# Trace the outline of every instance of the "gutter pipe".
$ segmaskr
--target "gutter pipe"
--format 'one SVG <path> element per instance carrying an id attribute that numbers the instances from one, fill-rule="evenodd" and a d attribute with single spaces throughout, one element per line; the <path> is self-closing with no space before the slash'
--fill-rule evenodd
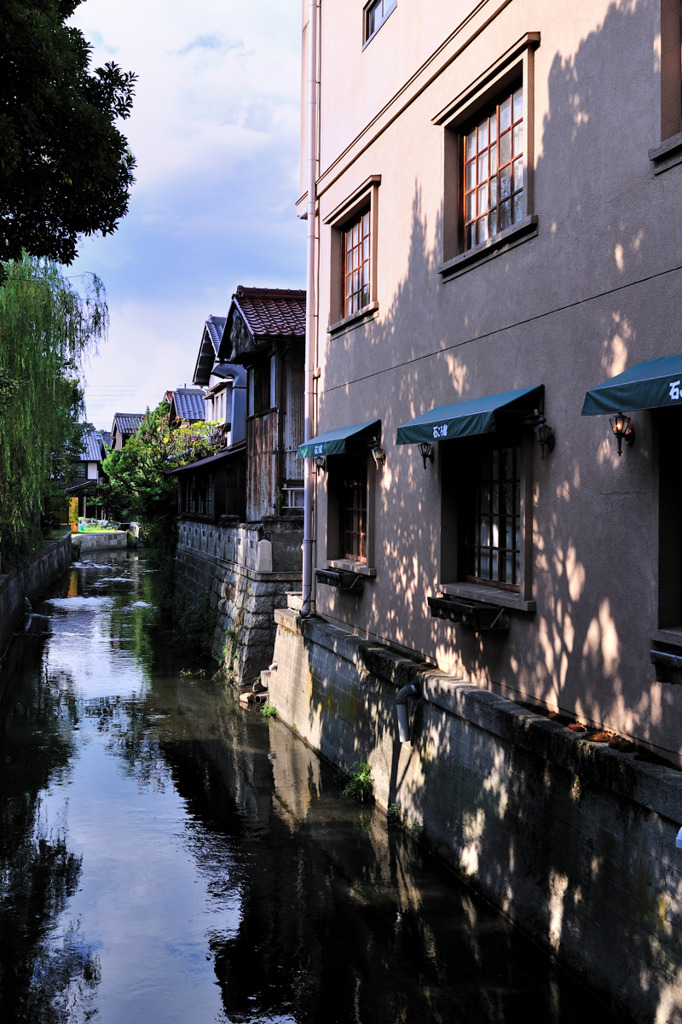
<path id="1" fill-rule="evenodd" d="M 398 691 L 395 699 L 398 721 L 399 739 L 401 744 L 410 742 L 410 734 L 408 716 L 407 702 L 409 697 L 416 698 L 420 696 L 420 692 L 414 684 L 407 684 Z"/>
<path id="2" fill-rule="evenodd" d="M 307 163 L 307 256 L 305 386 L 304 441 L 308 441 L 314 436 L 315 342 L 315 313 L 316 305 L 315 282 L 316 181 L 317 163 L 317 48 L 318 26 L 318 0 L 308 0 L 308 130 Z M 312 458 L 306 457 L 304 461 L 304 514 L 302 556 L 302 600 L 301 617 L 308 617 L 313 612 L 313 551 L 314 539 L 313 504 L 316 479 Z"/>

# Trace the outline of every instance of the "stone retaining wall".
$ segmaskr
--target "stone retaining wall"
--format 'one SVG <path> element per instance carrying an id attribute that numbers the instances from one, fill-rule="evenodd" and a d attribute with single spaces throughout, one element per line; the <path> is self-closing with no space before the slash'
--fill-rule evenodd
<path id="1" fill-rule="evenodd" d="M 676 835 L 682 819 L 682 772 L 590 740 L 522 706 L 443 674 L 426 664 L 367 641 L 315 618 L 303 621 L 292 609 L 277 610 L 276 669 L 269 674 L 270 698 L 282 720 L 325 757 L 344 768 L 365 760 L 371 767 L 378 804 L 399 814 L 406 826 L 423 835 L 433 849 L 562 962 L 638 1020 L 650 1024 L 682 1023 L 682 850 L 676 849 Z M 412 743 L 399 743 L 395 697 L 406 684 L 416 684 L 422 697 L 408 702 Z"/>
<path id="2" fill-rule="evenodd" d="M 0 653 L 4 651 L 14 631 L 25 615 L 25 597 L 32 601 L 43 594 L 52 582 L 66 571 L 71 561 L 71 536 L 70 532 L 43 548 L 26 569 L 0 575 Z"/>
<path id="3" fill-rule="evenodd" d="M 96 550 L 104 550 L 126 548 L 128 541 L 127 533 L 124 531 L 107 531 L 109 532 L 91 533 L 79 532 L 72 535 L 72 542 L 74 549 L 79 550 L 81 554 Z"/>
<path id="4" fill-rule="evenodd" d="M 286 606 L 287 594 L 301 587 L 299 531 L 287 524 L 229 525 L 218 525 L 181 520 L 178 525 L 178 543 L 176 551 L 174 582 L 175 596 L 180 607 L 187 608 L 204 594 L 210 594 L 209 606 L 218 612 L 211 653 L 219 660 L 225 662 L 240 687 L 250 686 L 258 675 L 272 662 L 275 636 L 274 609 Z"/>

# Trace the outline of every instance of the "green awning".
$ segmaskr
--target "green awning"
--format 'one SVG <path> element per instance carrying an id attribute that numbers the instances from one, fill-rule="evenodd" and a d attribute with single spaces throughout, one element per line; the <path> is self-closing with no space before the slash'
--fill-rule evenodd
<path id="1" fill-rule="evenodd" d="M 502 412 L 519 412 L 529 415 L 542 406 L 543 390 L 541 386 L 517 390 L 437 407 L 398 428 L 397 435 L 397 445 L 450 439 L 494 432 L 498 429 L 497 415 Z"/>
<path id="2" fill-rule="evenodd" d="M 365 440 L 369 441 L 375 438 L 379 441 L 381 429 L 381 420 L 374 420 L 369 422 L 340 428 L 323 433 L 298 446 L 297 451 L 297 458 L 334 455 L 345 452 L 349 442 Z"/>
<path id="3" fill-rule="evenodd" d="M 596 415 L 672 406 L 682 406 L 682 355 L 674 355 L 640 363 L 587 391 L 581 415 Z"/>

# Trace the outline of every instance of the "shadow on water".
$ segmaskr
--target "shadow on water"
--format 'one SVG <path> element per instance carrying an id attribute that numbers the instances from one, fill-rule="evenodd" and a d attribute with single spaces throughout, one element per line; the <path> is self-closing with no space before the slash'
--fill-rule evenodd
<path id="1" fill-rule="evenodd" d="M 246 1022 L 329 1024 L 439 1022 L 608 1022 L 612 1017 L 500 916 L 429 856 L 426 850 L 373 809 L 344 800 L 336 773 L 281 724 L 239 707 L 231 691 L 182 659 L 160 631 L 154 603 L 154 576 L 138 558 L 115 562 L 110 557 L 77 565 L 39 611 L 51 617 L 51 632 L 24 642 L 21 662 L 2 707 L 0 793 L 0 1021 L 65 1024 L 95 1019 L 100 1024 Z"/>

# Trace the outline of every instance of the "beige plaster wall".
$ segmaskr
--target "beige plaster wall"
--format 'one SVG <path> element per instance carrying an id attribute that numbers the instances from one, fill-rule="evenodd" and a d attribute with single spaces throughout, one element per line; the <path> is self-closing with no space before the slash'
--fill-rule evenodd
<path id="1" fill-rule="evenodd" d="M 618 459 L 605 417 L 580 417 L 585 390 L 639 361 L 680 352 L 682 232 L 675 229 L 682 179 L 682 165 L 657 175 L 648 154 L 660 141 L 659 3 L 649 0 L 612 3 L 579 1 L 568 8 L 535 2 L 465 4 L 435 3 L 428 7 L 404 0 L 363 51 L 357 25 L 343 0 L 326 0 L 321 4 L 319 239 L 318 431 L 380 417 L 387 463 L 373 478 L 376 512 L 373 527 L 375 579 L 368 581 L 360 598 L 317 587 L 316 610 L 330 620 L 422 653 L 446 672 L 497 691 L 540 701 L 649 744 L 671 759 L 682 760 L 681 689 L 655 682 L 647 653 L 657 632 L 658 480 L 656 429 L 652 412 L 636 413 L 637 445 Z M 396 427 L 436 405 L 537 384 L 545 385 L 545 413 L 556 433 L 557 447 L 543 462 L 537 453 L 533 468 L 533 615 L 513 614 L 507 637 L 479 636 L 428 617 L 427 598 L 439 590 L 441 459 L 425 470 L 414 446 L 396 447 Z M 534 236 L 450 279 L 443 279 L 443 130 L 433 119 L 527 31 L 541 33 L 534 59 Z M 377 314 L 330 335 L 331 230 L 325 219 L 371 175 L 378 175 Z M 326 483 L 318 476 L 316 565 L 325 565 Z"/>

